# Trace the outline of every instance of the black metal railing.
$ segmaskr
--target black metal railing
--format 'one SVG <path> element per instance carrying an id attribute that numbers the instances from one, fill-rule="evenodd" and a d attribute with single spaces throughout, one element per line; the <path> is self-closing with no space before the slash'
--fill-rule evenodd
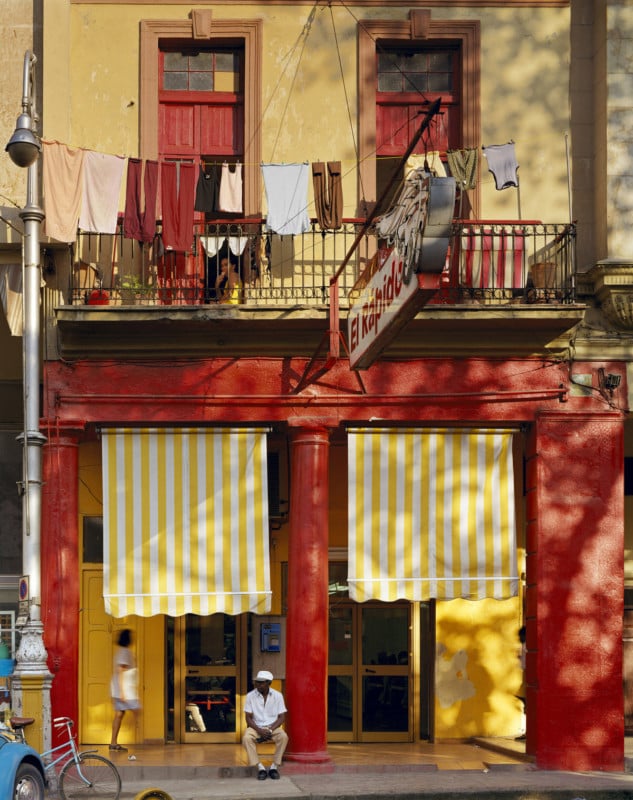
<path id="1" fill-rule="evenodd" d="M 549 303 L 557 304 L 574 302 L 575 248 L 575 226 L 570 224 L 546 224 L 539 222 L 509 221 L 456 221 L 453 226 L 445 272 L 442 277 L 442 289 L 432 302 L 454 304 L 486 304 Z"/>
<path id="2" fill-rule="evenodd" d="M 229 301 L 253 306 L 302 305 L 328 307 L 330 283 L 364 225 L 361 219 L 346 219 L 340 229 L 323 232 L 314 221 L 308 233 L 280 236 L 266 231 L 264 219 L 195 224 L 190 254 L 165 250 L 160 236 L 143 245 L 124 237 L 121 230 L 114 236 L 78 233 L 68 295 L 70 304 L 199 306 Z M 569 303 L 574 301 L 575 229 L 573 225 L 515 221 L 456 221 L 452 230 L 440 289 L 432 303 L 455 304 Z M 341 307 L 348 305 L 351 291 L 378 249 L 378 241 L 372 229 L 367 230 L 336 281 Z M 239 277 L 238 288 L 230 294 L 218 284 L 222 259 L 227 258 Z"/>

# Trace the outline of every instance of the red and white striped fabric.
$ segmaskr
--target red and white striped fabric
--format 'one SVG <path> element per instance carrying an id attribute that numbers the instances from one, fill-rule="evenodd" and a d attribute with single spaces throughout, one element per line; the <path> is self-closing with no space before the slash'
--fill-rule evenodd
<path id="1" fill-rule="evenodd" d="M 463 273 L 463 284 L 469 288 L 490 289 L 508 289 L 523 288 L 525 281 L 525 233 L 523 229 L 515 226 L 470 226 L 461 238 Z"/>

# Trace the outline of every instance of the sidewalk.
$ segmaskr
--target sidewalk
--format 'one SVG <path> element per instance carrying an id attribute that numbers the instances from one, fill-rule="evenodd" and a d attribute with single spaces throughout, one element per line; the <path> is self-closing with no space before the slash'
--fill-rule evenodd
<path id="1" fill-rule="evenodd" d="M 480 767 L 470 769 L 444 769 L 437 764 L 408 763 L 390 764 L 334 764 L 306 766 L 289 762 L 282 767 L 280 780 L 257 781 L 254 769 L 243 766 L 203 766 L 119 764 L 122 781 L 122 800 L 216 800 L 250 800 L 254 798 L 278 798 L 285 800 L 429 800 L 600 800 L 633 800 L 633 773 L 582 773 L 537 770 L 529 761 L 499 762 L 499 751 L 516 757 L 517 745 L 490 740 L 488 749 L 483 739 L 480 744 Z M 161 789 L 154 797 L 147 793 L 148 788 Z M 627 756 L 631 754 L 631 740 L 626 746 Z M 627 759 L 627 769 L 631 769 L 631 760 Z"/>
<path id="2" fill-rule="evenodd" d="M 174 800 L 252 800 L 256 798 L 288 800 L 440 800 L 600 800 L 633 800 L 633 738 L 625 739 L 625 773 L 577 773 L 536 770 L 531 758 L 525 755 L 525 742 L 512 739 L 478 739 L 468 743 L 396 743 L 372 745 L 329 744 L 328 751 L 331 759 L 330 763 L 318 765 L 286 761 L 281 768 L 281 780 L 258 781 L 252 768 L 245 766 L 241 745 L 198 746 L 189 745 L 138 746 L 113 757 L 104 747 L 102 752 L 115 762 L 122 779 L 121 800 Z M 152 796 L 146 791 L 151 788 L 161 790 Z"/>
<path id="3" fill-rule="evenodd" d="M 198 774 L 187 778 L 161 778 L 156 774 L 143 779 L 123 780 L 122 799 L 130 800 L 151 787 L 157 787 L 174 800 L 204 800 L 218 798 L 225 800 L 242 800 L 253 798 L 281 798 L 289 800 L 380 800 L 387 798 L 410 800 L 417 798 L 448 800 L 463 798 L 494 800 L 574 800 L 621 800 L 633 798 L 633 775 L 618 773 L 576 773 L 539 771 L 530 766 L 512 767 L 479 771 L 442 771 L 428 768 L 395 772 L 366 770 L 361 773 L 340 771 L 323 774 L 282 775 L 279 781 L 258 781 L 253 777 L 227 777 Z"/>

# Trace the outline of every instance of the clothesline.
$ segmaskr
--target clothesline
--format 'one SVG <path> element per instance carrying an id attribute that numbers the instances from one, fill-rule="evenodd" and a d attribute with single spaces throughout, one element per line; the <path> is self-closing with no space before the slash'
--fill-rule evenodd
<path id="1" fill-rule="evenodd" d="M 117 230 L 120 199 L 125 167 L 127 171 L 125 186 L 124 237 L 150 243 L 155 237 L 159 198 L 161 203 L 162 233 L 165 248 L 186 253 L 191 250 L 194 212 L 243 214 L 242 199 L 243 193 L 242 164 L 222 164 L 220 177 L 215 166 L 210 172 L 202 169 L 200 162 L 127 158 L 70 146 L 56 141 L 43 140 L 43 189 L 47 236 L 71 244 L 76 238 L 77 228 L 88 233 L 114 234 Z M 310 229 L 308 214 L 308 161 L 300 164 L 261 164 L 268 205 L 266 224 L 268 230 L 282 235 L 302 233 Z M 340 227 L 342 215 L 342 199 L 340 179 L 340 162 L 328 162 L 328 171 L 336 164 L 334 179 L 331 173 L 327 185 L 322 177 L 314 178 L 318 217 L 323 227 Z M 330 217 L 329 193 L 336 192 L 334 218 Z"/>
<path id="2" fill-rule="evenodd" d="M 217 163 L 211 161 L 211 169 L 203 170 L 204 159 L 141 159 L 112 155 L 84 148 L 76 148 L 55 140 L 43 140 L 43 181 L 47 235 L 60 241 L 74 242 L 77 228 L 89 233 L 115 234 L 117 228 L 120 197 L 126 165 L 124 236 L 148 243 L 154 238 L 160 201 L 164 244 L 169 249 L 186 252 L 191 249 L 194 212 L 242 214 L 243 190 L 242 163 L 221 162 L 219 176 Z M 267 200 L 266 229 L 281 235 L 301 234 L 310 229 L 308 194 L 309 162 L 298 163 L 260 163 Z M 313 184 L 317 218 L 323 230 L 340 228 L 343 207 L 341 162 L 327 162 L 328 175 L 326 179 L 324 162 L 313 162 Z M 514 148 L 512 144 L 483 148 L 489 162 L 496 153 L 503 154 L 503 181 L 499 181 L 500 166 L 489 164 L 499 190 L 518 183 L 507 155 Z M 431 159 L 441 174 L 446 174 L 440 151 L 414 157 L 419 161 Z M 449 158 L 449 166 L 456 162 Z"/>

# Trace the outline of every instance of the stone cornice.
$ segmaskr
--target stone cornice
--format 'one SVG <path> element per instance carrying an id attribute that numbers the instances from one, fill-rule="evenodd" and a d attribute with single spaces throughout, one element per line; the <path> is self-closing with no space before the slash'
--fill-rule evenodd
<path id="1" fill-rule="evenodd" d="M 587 272 L 577 276 L 578 293 L 593 295 L 599 304 L 604 315 L 619 330 L 633 331 L 633 261 L 628 261 L 613 259 L 609 259 L 599 262 Z"/>

